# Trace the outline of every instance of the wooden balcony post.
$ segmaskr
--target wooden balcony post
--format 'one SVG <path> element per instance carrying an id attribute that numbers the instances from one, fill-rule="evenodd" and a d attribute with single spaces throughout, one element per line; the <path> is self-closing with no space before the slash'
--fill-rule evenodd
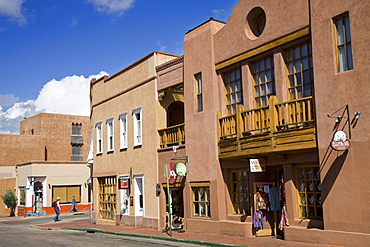
<path id="1" fill-rule="evenodd" d="M 218 139 L 216 140 L 220 140 L 221 136 L 221 127 L 220 123 L 221 113 L 219 112 L 217 112 L 216 116 L 217 132 L 217 137 Z"/>
<path id="2" fill-rule="evenodd" d="M 235 123 L 236 133 L 237 138 L 241 138 L 243 135 L 244 128 L 242 116 L 242 113 L 244 109 L 243 105 L 237 105 L 236 110 L 236 119 Z"/>
<path id="3" fill-rule="evenodd" d="M 270 117 L 270 133 L 274 133 L 277 132 L 278 116 L 277 110 L 276 107 L 277 101 L 277 97 L 275 96 L 271 96 L 269 99 L 269 109 Z"/>

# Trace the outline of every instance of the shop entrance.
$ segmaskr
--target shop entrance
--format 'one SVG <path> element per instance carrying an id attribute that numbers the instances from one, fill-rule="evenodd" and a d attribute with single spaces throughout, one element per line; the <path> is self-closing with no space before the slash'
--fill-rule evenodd
<path id="1" fill-rule="evenodd" d="M 35 212 L 40 211 L 42 211 L 43 203 L 43 186 L 41 182 L 37 181 L 34 184 L 35 202 Z"/>
<path id="2" fill-rule="evenodd" d="M 179 230 L 183 229 L 184 222 L 183 218 L 184 218 L 183 194 L 183 187 L 170 187 L 170 195 L 169 199 L 166 195 L 166 229 L 170 229 L 168 225 L 170 221 L 169 220 L 169 214 L 168 209 L 169 209 L 168 205 L 169 201 L 171 205 L 172 217 L 172 229 L 175 230 Z"/>
<path id="3" fill-rule="evenodd" d="M 266 167 L 266 171 L 263 177 L 263 180 L 253 182 L 254 203 L 253 207 L 254 211 L 253 219 L 254 227 L 254 231 L 256 236 L 277 236 L 281 235 L 279 228 L 279 225 L 283 203 L 283 199 L 280 192 L 283 179 L 283 170 L 281 166 L 275 166 L 273 167 Z"/>

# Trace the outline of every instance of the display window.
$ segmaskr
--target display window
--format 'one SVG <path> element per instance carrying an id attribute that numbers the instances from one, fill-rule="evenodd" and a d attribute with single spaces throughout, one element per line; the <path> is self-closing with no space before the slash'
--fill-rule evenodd
<path id="1" fill-rule="evenodd" d="M 299 218 L 304 219 L 304 218 L 313 219 L 323 219 L 322 203 L 321 186 L 320 174 L 320 170 L 318 166 L 306 166 L 304 167 L 296 167 L 296 186 L 298 194 L 298 200 Z"/>

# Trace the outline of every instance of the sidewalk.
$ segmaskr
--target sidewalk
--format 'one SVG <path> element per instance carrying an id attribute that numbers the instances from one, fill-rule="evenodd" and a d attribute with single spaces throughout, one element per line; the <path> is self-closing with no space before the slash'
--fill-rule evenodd
<path id="1" fill-rule="evenodd" d="M 93 233 L 96 232 L 126 236 L 145 238 L 151 238 L 170 241 L 204 245 L 207 246 L 238 246 L 261 247 L 269 247 L 273 246 L 284 247 L 306 247 L 310 246 L 315 247 L 328 247 L 331 245 L 311 244 L 281 240 L 273 237 L 241 237 L 218 235 L 185 232 L 181 233 L 176 231 L 172 231 L 172 237 L 165 232 L 156 229 L 138 228 L 123 226 L 96 224 L 90 223 L 89 219 L 63 220 L 63 214 L 61 216 L 62 221 L 54 222 L 51 217 L 50 223 L 37 225 L 33 225 L 30 227 L 46 230 L 74 230 L 85 231 Z"/>

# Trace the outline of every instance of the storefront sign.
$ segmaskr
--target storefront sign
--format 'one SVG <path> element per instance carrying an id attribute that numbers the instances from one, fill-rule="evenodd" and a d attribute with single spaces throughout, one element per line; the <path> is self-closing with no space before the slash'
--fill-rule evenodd
<path id="1" fill-rule="evenodd" d="M 175 172 L 175 163 L 171 162 L 170 164 L 169 162 L 169 179 L 168 177 L 169 183 L 174 183 L 176 179 L 177 174 Z"/>
<path id="2" fill-rule="evenodd" d="M 265 170 L 266 160 L 264 159 L 250 159 L 250 171 L 253 172 L 265 172 Z"/>
<path id="3" fill-rule="evenodd" d="M 345 132 L 343 131 L 337 131 L 334 135 L 332 142 L 331 141 L 331 146 L 334 150 L 338 151 L 342 151 L 347 150 L 350 146 L 350 142 L 347 138 L 347 136 Z"/>
<path id="4" fill-rule="evenodd" d="M 129 181 L 128 177 L 127 179 L 124 179 L 120 178 L 119 181 L 119 189 L 129 189 Z"/>
<path id="5" fill-rule="evenodd" d="M 185 164 L 183 163 L 177 163 L 175 166 L 175 173 L 179 176 L 186 176 L 187 168 Z"/>

